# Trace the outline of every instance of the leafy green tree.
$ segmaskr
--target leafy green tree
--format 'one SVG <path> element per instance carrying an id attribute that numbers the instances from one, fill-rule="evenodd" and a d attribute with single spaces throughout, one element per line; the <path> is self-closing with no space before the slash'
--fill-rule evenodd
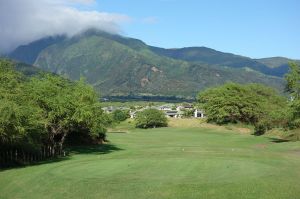
<path id="1" fill-rule="evenodd" d="M 286 91 L 290 93 L 294 99 L 299 99 L 300 97 L 300 66 L 296 63 L 293 62 L 289 63 L 289 72 L 285 75 L 286 83 Z"/>
<path id="2" fill-rule="evenodd" d="M 43 151 L 44 157 L 51 157 L 61 154 L 63 146 L 68 135 L 72 133 L 81 132 L 84 137 L 77 136 L 77 138 L 85 139 L 94 143 L 105 140 L 106 127 L 112 123 L 110 117 L 102 111 L 99 101 L 99 97 L 92 87 L 84 82 L 84 80 L 73 82 L 58 76 L 50 74 L 41 74 L 37 76 L 29 78 L 16 71 L 12 62 L 0 59 L 0 150 L 6 150 L 11 154 L 10 160 L 26 161 L 26 152 L 34 153 L 33 157 L 40 156 Z M 12 159 L 12 153 L 14 153 L 14 157 Z"/>
<path id="3" fill-rule="evenodd" d="M 256 125 L 260 133 L 265 131 L 267 129 L 285 122 L 287 121 L 285 112 L 286 108 L 286 99 L 283 97 L 278 95 L 273 89 L 257 84 L 242 85 L 234 83 L 228 83 L 219 87 L 207 89 L 199 94 L 197 99 L 200 107 L 204 109 L 207 117 L 208 121 L 215 122 L 219 124 L 243 122 L 243 123 Z M 265 129 L 261 127 L 263 125 Z"/>
<path id="4" fill-rule="evenodd" d="M 124 121 L 130 117 L 129 112 L 130 111 L 122 110 L 116 110 L 112 113 L 113 117 L 113 120 L 117 122 L 119 122 Z"/>
<path id="5" fill-rule="evenodd" d="M 195 116 L 194 115 L 195 110 L 193 109 L 187 109 L 183 111 L 183 117 L 188 118 Z"/>
<path id="6" fill-rule="evenodd" d="M 290 109 L 290 118 L 289 127 L 294 128 L 299 128 L 300 126 L 300 67 L 298 64 L 294 63 L 290 63 L 289 66 L 289 72 L 285 75 L 286 83 L 286 91 L 290 93 L 291 94 Z"/>
<path id="7" fill-rule="evenodd" d="M 87 129 L 90 135 L 96 138 L 102 138 L 105 133 L 108 121 L 104 114 L 98 101 L 98 96 L 90 85 L 85 84 L 83 80 L 76 82 L 71 82 L 61 77 L 48 74 L 44 74 L 40 76 L 32 78 L 30 80 L 26 85 L 26 92 L 30 93 L 29 97 L 42 111 L 44 125 L 48 135 L 46 142 L 55 147 L 58 145 L 61 149 L 66 137 L 66 136 L 76 128 Z"/>
<path id="8" fill-rule="evenodd" d="M 155 109 L 146 109 L 142 111 L 137 113 L 136 120 L 136 127 L 139 128 L 152 128 L 161 127 L 165 127 L 168 125 L 166 116 L 165 115 L 162 111 Z"/>
<path id="9" fill-rule="evenodd" d="M 14 143 L 19 142 L 25 138 L 27 143 L 33 141 L 32 137 L 38 137 L 32 135 L 37 132 L 41 129 L 42 125 L 40 122 L 40 110 L 31 103 L 31 101 L 25 100 L 24 97 L 26 94 L 23 89 L 23 83 L 25 79 L 21 73 L 15 71 L 13 64 L 9 61 L 5 60 L 0 60 L 0 142 L 4 143 Z"/>
<path id="10" fill-rule="evenodd" d="M 84 79 L 80 79 L 80 81 L 75 82 L 74 89 L 72 95 L 74 100 L 74 104 L 76 108 L 76 110 L 72 118 L 75 123 L 80 124 L 88 128 L 92 137 L 97 138 L 103 138 L 105 135 L 106 127 L 111 125 L 112 121 L 110 117 L 106 114 L 105 114 L 101 108 L 101 105 L 99 101 L 99 94 L 95 92 L 94 88 L 90 85 L 86 84 Z"/>

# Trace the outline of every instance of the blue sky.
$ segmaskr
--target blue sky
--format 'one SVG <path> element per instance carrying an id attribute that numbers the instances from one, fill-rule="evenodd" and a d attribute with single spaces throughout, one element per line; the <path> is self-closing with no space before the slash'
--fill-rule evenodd
<path id="1" fill-rule="evenodd" d="M 219 50 L 256 58 L 276 56 L 282 56 L 300 59 L 300 0 L 97 0 L 96 2 L 80 9 L 95 9 L 102 12 L 116 13 L 126 15 L 131 18 L 130 22 L 124 23 L 120 26 L 124 35 L 140 39 L 151 45 L 169 48 L 193 46 L 205 46 Z"/>
<path id="2" fill-rule="evenodd" d="M 124 35 L 142 40 L 150 45 L 168 48 L 174 48 L 196 46 L 205 46 L 218 50 L 256 58 L 279 56 L 283 56 L 300 60 L 300 0 L 12 0 L 6 1 L 0 0 L 0 54 L 7 53 L 17 47 L 47 36 L 62 34 L 73 35 L 92 27 L 115 33 L 120 33 Z"/>

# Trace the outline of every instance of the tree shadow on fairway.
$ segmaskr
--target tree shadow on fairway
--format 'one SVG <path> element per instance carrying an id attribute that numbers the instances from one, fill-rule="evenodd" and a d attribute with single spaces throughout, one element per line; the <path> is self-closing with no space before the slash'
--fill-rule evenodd
<path id="1" fill-rule="evenodd" d="M 46 160 L 37 161 L 37 162 L 28 163 L 24 163 L 14 162 L 4 165 L 0 165 L 0 172 L 7 170 L 14 169 L 19 169 L 31 166 L 36 166 L 46 164 L 56 163 L 68 160 L 69 160 L 72 158 L 68 155 L 61 157 L 56 157 L 50 158 Z"/>
<path id="2" fill-rule="evenodd" d="M 274 143 L 279 143 L 290 142 L 290 140 L 278 138 L 269 138 L 270 141 Z"/>
<path id="3" fill-rule="evenodd" d="M 25 167 L 42 165 L 43 164 L 47 164 L 56 163 L 64 161 L 71 160 L 73 155 L 80 154 L 85 154 L 102 155 L 117 151 L 124 150 L 114 145 L 106 143 L 106 144 L 97 145 L 85 146 L 80 146 L 72 147 L 66 150 L 66 156 L 58 157 L 51 158 L 47 160 L 39 161 L 28 164 L 24 163 L 20 164 L 19 163 L 6 165 L 0 165 L 0 172 L 7 170 L 14 169 L 25 168 Z"/>
<path id="4" fill-rule="evenodd" d="M 123 133 L 128 133 L 125 131 L 111 131 L 108 133 L 118 133 L 122 134 Z"/>
<path id="5" fill-rule="evenodd" d="M 97 155 L 102 154 L 107 154 L 116 151 L 124 150 L 112 144 L 100 144 L 102 145 L 88 146 L 82 146 L 74 147 L 70 148 L 70 155 L 75 154 L 93 154 Z"/>

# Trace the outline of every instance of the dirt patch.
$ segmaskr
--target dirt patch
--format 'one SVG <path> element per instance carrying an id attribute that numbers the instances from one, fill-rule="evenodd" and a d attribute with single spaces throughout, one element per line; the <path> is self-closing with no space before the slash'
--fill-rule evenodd
<path id="1" fill-rule="evenodd" d="M 168 123 L 169 125 L 169 127 L 196 127 L 203 128 L 212 129 L 225 132 L 231 131 L 231 132 L 233 131 L 243 135 L 247 135 L 251 134 L 251 129 L 243 127 L 231 126 L 224 126 L 208 123 L 207 123 L 205 119 L 188 118 L 178 119 L 170 118 Z"/>
<path id="2" fill-rule="evenodd" d="M 268 145 L 266 144 L 257 144 L 253 146 L 256 148 L 263 149 L 267 148 Z"/>
<path id="3" fill-rule="evenodd" d="M 201 125 L 204 121 L 204 120 L 193 118 L 169 118 L 168 122 L 168 126 L 171 127 L 181 127 L 179 128 L 188 127 L 186 128 L 195 127 L 201 127 Z"/>
<path id="4" fill-rule="evenodd" d="M 143 77 L 145 78 L 142 78 L 140 82 L 141 82 L 141 86 L 143 87 L 148 83 L 150 82 L 148 78 L 147 77 Z"/>
<path id="5" fill-rule="evenodd" d="M 127 133 L 130 132 L 126 129 L 116 129 L 108 128 L 107 131 L 109 133 Z"/>
<path id="6" fill-rule="evenodd" d="M 293 155 L 300 156 L 300 149 L 295 149 L 297 150 L 292 150 L 290 153 Z"/>
<path id="7" fill-rule="evenodd" d="M 247 128 L 237 128 L 236 130 L 242 134 L 250 134 L 251 132 L 251 130 Z"/>
<path id="8" fill-rule="evenodd" d="M 150 69 L 154 72 L 161 72 L 159 73 L 163 72 L 156 67 L 154 66 Z"/>

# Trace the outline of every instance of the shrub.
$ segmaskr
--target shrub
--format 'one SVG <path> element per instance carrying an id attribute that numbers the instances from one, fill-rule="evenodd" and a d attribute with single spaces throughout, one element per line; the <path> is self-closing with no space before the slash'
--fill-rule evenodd
<path id="1" fill-rule="evenodd" d="M 183 113 L 183 117 L 188 118 L 195 116 L 194 115 L 195 110 L 193 109 L 189 110 L 184 110 Z"/>
<path id="2" fill-rule="evenodd" d="M 130 117 L 129 113 L 128 111 L 116 110 L 112 113 L 113 120 L 117 122 L 125 121 L 126 119 Z"/>
<path id="3" fill-rule="evenodd" d="M 167 125 L 167 118 L 166 118 L 164 113 L 163 112 L 156 109 L 147 109 L 138 113 L 137 112 L 136 121 L 136 127 L 139 128 L 151 128 L 162 127 L 166 127 Z"/>
<path id="4" fill-rule="evenodd" d="M 258 122 L 253 126 L 255 127 L 254 130 L 254 135 L 258 135 L 256 136 L 262 135 L 268 130 L 271 128 L 270 125 L 271 124 L 266 121 L 260 121 Z"/>

